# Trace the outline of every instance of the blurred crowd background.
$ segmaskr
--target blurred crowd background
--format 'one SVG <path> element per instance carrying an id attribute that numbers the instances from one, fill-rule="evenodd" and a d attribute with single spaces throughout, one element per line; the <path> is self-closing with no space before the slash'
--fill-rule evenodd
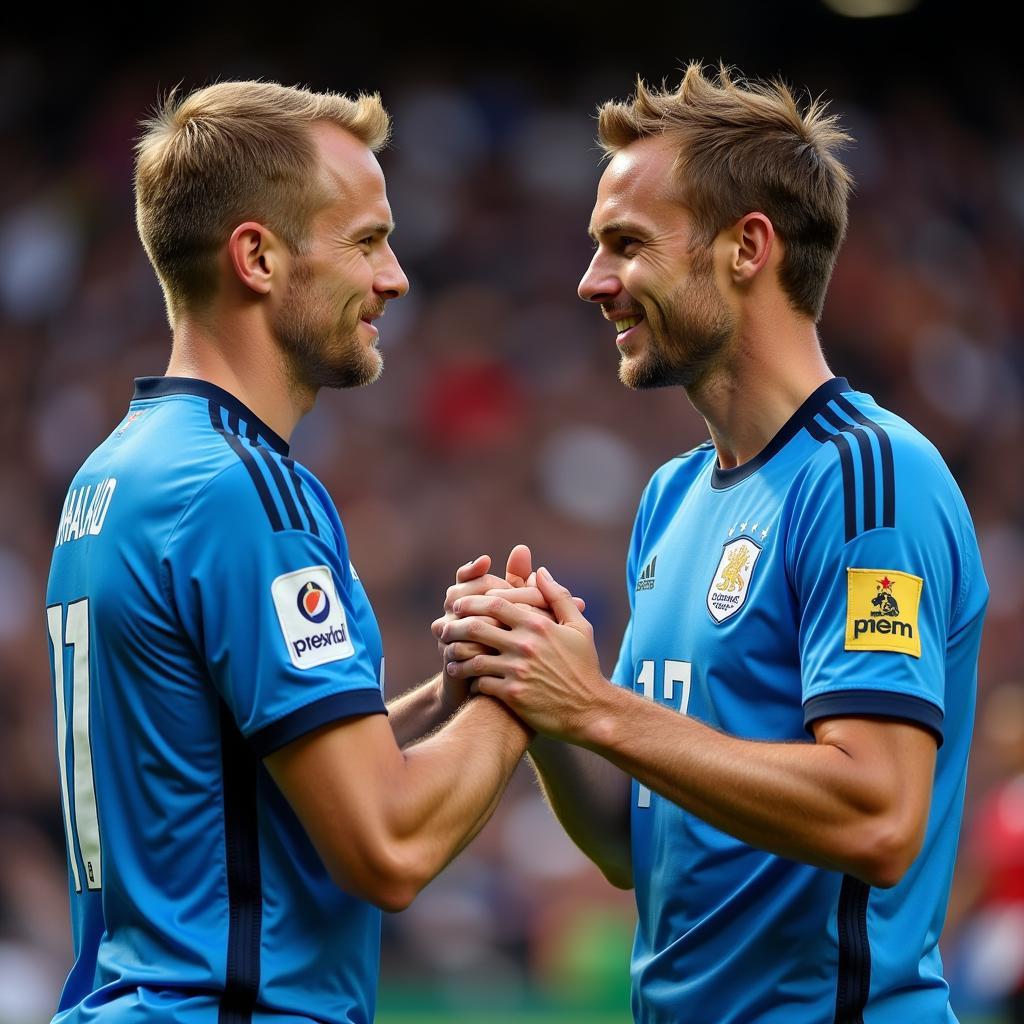
<path id="1" fill-rule="evenodd" d="M 997 1019 L 1024 974 L 1024 470 L 1024 97 L 1007 42 L 977 37 L 942 5 L 924 5 L 894 19 L 847 19 L 805 2 L 780 17 L 777 6 L 737 3 L 712 12 L 644 15 L 603 4 L 573 15 L 529 5 L 484 32 L 438 12 L 431 22 L 385 24 L 387 12 L 245 26 L 207 12 L 198 22 L 133 21 L 131 44 L 90 26 L 77 35 L 14 26 L 0 41 L 0 805 L 0 1024 L 33 1024 L 49 1019 L 70 962 L 67 887 L 43 612 L 45 579 L 59 510 L 71 474 L 122 417 L 136 376 L 164 373 L 170 341 L 161 294 L 134 230 L 131 173 L 137 121 L 168 86 L 253 77 L 347 91 L 379 89 L 395 121 L 394 143 L 382 158 L 398 228 L 392 242 L 413 286 L 380 323 L 386 373 L 372 388 L 324 395 L 293 437 L 292 453 L 320 476 L 335 499 L 384 635 L 389 694 L 398 694 L 438 668 L 430 629 L 457 566 L 485 551 L 500 561 L 521 540 L 586 602 L 610 672 L 626 616 L 624 557 L 637 499 L 651 470 L 707 436 L 681 390 L 630 393 L 617 382 L 614 331 L 574 293 L 591 253 L 585 230 L 600 169 L 593 114 L 600 100 L 629 94 L 635 74 L 672 80 L 686 58 L 733 62 L 748 75 L 776 75 L 828 97 L 857 142 L 846 155 L 858 184 L 849 226 L 820 331 L 832 369 L 914 423 L 942 450 L 974 514 L 992 594 L 980 669 L 979 711 L 958 873 L 943 949 L 959 1010 Z M 559 832 L 523 767 L 490 826 L 407 912 L 386 919 L 382 1002 L 411 1021 L 417 1008 L 474 1014 L 473 1007 L 575 1007 L 583 1020 L 626 1020 L 632 896 L 612 890 Z"/>

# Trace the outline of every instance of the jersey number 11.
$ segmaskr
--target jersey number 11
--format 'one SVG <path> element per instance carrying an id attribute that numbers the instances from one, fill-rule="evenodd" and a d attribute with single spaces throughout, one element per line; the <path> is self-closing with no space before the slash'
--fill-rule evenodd
<path id="1" fill-rule="evenodd" d="M 79 854 L 85 872 L 87 889 L 101 889 L 101 849 L 90 736 L 90 647 L 88 598 L 68 604 L 65 618 L 62 604 L 46 607 L 47 622 L 52 654 L 51 666 L 55 697 L 57 743 L 64 823 L 68 846 L 68 855 L 76 890 L 82 892 L 82 881 L 78 864 Z M 69 716 L 72 724 L 74 799 L 73 810 L 69 795 L 67 764 L 67 737 Z M 72 648 L 70 698 L 70 712 L 64 684 L 65 647 Z"/>

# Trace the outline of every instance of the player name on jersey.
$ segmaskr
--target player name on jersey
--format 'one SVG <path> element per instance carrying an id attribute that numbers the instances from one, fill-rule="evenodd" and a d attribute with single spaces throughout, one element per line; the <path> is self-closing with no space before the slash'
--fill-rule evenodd
<path id="1" fill-rule="evenodd" d="M 95 536 L 101 532 L 117 483 L 116 477 L 108 477 L 95 484 L 86 484 L 70 489 L 66 497 L 62 510 L 54 546 L 55 548 L 68 541 L 78 540 L 90 535 Z"/>

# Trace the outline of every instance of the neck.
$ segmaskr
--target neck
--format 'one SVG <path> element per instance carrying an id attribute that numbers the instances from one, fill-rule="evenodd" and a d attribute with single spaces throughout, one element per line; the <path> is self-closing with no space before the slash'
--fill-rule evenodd
<path id="1" fill-rule="evenodd" d="M 731 469 L 743 464 L 761 452 L 811 393 L 823 383 L 834 376 L 825 361 L 813 322 L 800 321 L 789 325 L 789 330 L 776 332 L 766 330 L 758 336 L 740 333 L 734 341 L 722 363 L 709 371 L 702 380 L 688 391 L 690 401 L 706 421 L 717 452 L 720 469 Z"/>
<path id="2" fill-rule="evenodd" d="M 245 325 L 233 325 L 229 328 L 221 328 L 182 317 L 174 327 L 172 351 L 166 375 L 205 380 L 222 388 L 237 398 L 288 443 L 300 419 L 313 408 L 316 392 L 295 383 L 288 371 L 287 361 L 275 341 L 258 328 L 251 330 Z"/>

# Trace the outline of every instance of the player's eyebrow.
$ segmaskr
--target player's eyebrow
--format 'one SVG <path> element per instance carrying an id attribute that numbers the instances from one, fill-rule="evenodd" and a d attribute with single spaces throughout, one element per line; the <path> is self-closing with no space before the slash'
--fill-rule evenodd
<path id="1" fill-rule="evenodd" d="M 394 222 L 387 222 L 381 221 L 375 223 L 363 225 L 357 228 L 353 233 L 354 237 L 362 238 L 368 235 L 374 235 L 387 237 L 395 230 L 395 226 Z"/>
<path id="2" fill-rule="evenodd" d="M 588 229 L 588 236 L 597 244 L 603 237 L 620 234 L 629 235 L 642 235 L 646 232 L 639 224 L 625 220 L 615 220 L 607 223 L 596 229 L 592 226 Z"/>

